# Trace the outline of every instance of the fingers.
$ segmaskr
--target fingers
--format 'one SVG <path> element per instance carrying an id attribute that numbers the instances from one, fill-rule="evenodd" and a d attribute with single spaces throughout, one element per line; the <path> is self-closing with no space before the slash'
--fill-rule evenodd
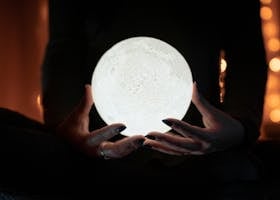
<path id="1" fill-rule="evenodd" d="M 107 126 L 103 127 L 103 128 L 92 131 L 87 137 L 86 142 L 89 146 L 96 146 L 100 144 L 102 142 L 108 140 L 117 135 L 126 128 L 124 124 L 118 123 Z"/>
<path id="2" fill-rule="evenodd" d="M 196 81 L 195 83 L 194 81 L 193 88 L 192 101 L 196 107 L 203 116 L 211 115 L 213 113 L 211 112 L 214 107 L 203 97 L 203 94 L 202 96 L 198 90 Z"/>
<path id="3" fill-rule="evenodd" d="M 172 155 L 202 155 L 208 153 L 208 148 L 210 144 L 208 143 L 203 142 L 201 143 L 193 140 L 189 138 L 183 138 L 179 136 L 171 135 L 167 133 L 163 134 L 164 133 L 151 132 L 145 137 L 147 138 L 144 143 L 144 146 L 160 152 Z M 183 139 L 179 142 L 178 143 L 178 138 L 179 138 Z"/>
<path id="4" fill-rule="evenodd" d="M 187 154 L 188 151 L 185 149 L 179 148 L 163 142 L 161 142 L 154 140 L 146 140 L 144 143 L 144 147 L 148 148 L 152 148 L 153 150 L 157 150 L 157 151 L 171 155 L 184 155 L 184 151 Z"/>
<path id="5" fill-rule="evenodd" d="M 192 150 L 185 148 L 180 147 L 165 141 L 156 139 L 155 140 L 151 139 L 146 139 L 144 143 L 144 147 L 153 149 L 154 150 L 171 155 L 176 155 L 180 156 L 185 155 L 201 155 L 205 153 L 199 150 Z"/>
<path id="6" fill-rule="evenodd" d="M 88 114 L 90 113 L 91 108 L 93 104 L 92 90 L 90 85 L 88 84 L 86 84 L 85 87 L 84 101 L 83 106 L 83 113 Z"/>
<path id="7" fill-rule="evenodd" d="M 186 149 L 194 151 L 195 150 L 200 150 L 201 148 L 201 143 L 198 142 L 188 137 L 182 137 L 177 135 L 165 133 L 152 132 L 145 136 L 149 139 L 152 139 L 163 142 L 168 144 L 173 145 L 177 147 Z"/>
<path id="8" fill-rule="evenodd" d="M 171 118 L 166 119 L 162 120 L 165 124 L 169 126 L 174 130 L 180 134 L 185 137 L 192 137 L 196 138 L 200 140 L 208 141 L 212 141 L 212 134 L 208 133 L 206 129 L 199 127 L 191 125 L 189 123 L 179 120 Z"/>
<path id="9" fill-rule="evenodd" d="M 100 148 L 105 156 L 108 158 L 121 158 L 128 155 L 143 145 L 144 140 L 145 142 L 145 137 L 141 135 L 134 135 L 136 136 L 127 137 L 120 140 L 116 142 L 110 142 L 106 141 L 102 143 Z"/>
<path id="10" fill-rule="evenodd" d="M 78 113 L 80 117 L 81 116 L 88 116 L 88 115 L 90 112 L 91 108 L 93 104 L 92 92 L 91 88 L 92 87 L 88 84 L 85 85 L 84 94 L 81 100 L 76 108 L 74 112 Z"/>

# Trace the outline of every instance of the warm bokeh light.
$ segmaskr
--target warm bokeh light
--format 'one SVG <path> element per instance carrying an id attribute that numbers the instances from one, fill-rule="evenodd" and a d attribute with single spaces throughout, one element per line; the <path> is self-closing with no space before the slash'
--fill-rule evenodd
<path id="1" fill-rule="evenodd" d="M 220 81 L 219 84 L 220 88 L 225 88 L 225 82 L 224 81 Z"/>
<path id="2" fill-rule="evenodd" d="M 40 115 L 44 114 L 43 113 L 43 109 L 41 101 L 41 96 L 39 93 L 36 98 L 36 101 L 37 107 L 39 111 Z"/>
<path id="3" fill-rule="evenodd" d="M 271 111 L 269 115 L 271 121 L 275 123 L 280 122 L 280 109 L 275 109 Z"/>
<path id="4" fill-rule="evenodd" d="M 36 101 L 38 106 L 41 106 L 41 96 L 39 95 L 37 95 Z"/>
<path id="5" fill-rule="evenodd" d="M 271 8 L 267 6 L 262 6 L 264 7 L 261 7 L 260 11 L 260 15 L 263 20 L 268 20 L 272 18 L 273 14 L 272 9 Z"/>
<path id="6" fill-rule="evenodd" d="M 261 0 L 259 1 L 263 4 L 269 4 L 273 1 L 271 0 Z"/>
<path id="7" fill-rule="evenodd" d="M 40 15 L 41 19 L 43 22 L 47 22 L 48 20 L 48 1 L 43 1 L 40 6 Z"/>
<path id="8" fill-rule="evenodd" d="M 280 83 L 278 82 L 280 82 L 278 77 L 277 77 L 275 73 L 271 74 L 273 73 L 270 73 L 268 78 L 266 88 L 267 86 L 267 94 L 270 94 L 268 93 L 276 88 L 278 88 Z"/>
<path id="9" fill-rule="evenodd" d="M 269 50 L 275 52 L 279 50 L 280 48 L 280 43 L 279 39 L 275 38 L 271 38 L 270 40 L 269 38 L 267 45 Z"/>
<path id="10" fill-rule="evenodd" d="M 271 71 L 272 70 L 274 72 L 279 72 L 280 70 L 280 58 L 278 57 L 274 57 L 276 58 L 272 58 L 269 63 L 269 67 Z"/>
<path id="11" fill-rule="evenodd" d="M 275 36 L 277 32 L 277 27 L 274 23 L 270 22 L 265 24 L 264 25 L 264 34 L 268 37 Z"/>
<path id="12" fill-rule="evenodd" d="M 270 108 L 274 108 L 280 105 L 280 95 L 278 94 L 271 94 L 269 95 L 268 95 L 266 100 L 267 104 Z"/>
<path id="13" fill-rule="evenodd" d="M 225 59 L 223 57 L 220 62 L 220 70 L 221 72 L 225 72 L 225 71 L 227 67 L 227 63 Z"/>
<path id="14" fill-rule="evenodd" d="M 220 94 L 220 103 L 223 103 L 224 101 L 224 97 L 226 92 L 225 85 L 225 81 L 226 73 L 227 63 L 225 59 L 225 51 L 223 50 L 221 50 L 220 55 L 220 71 L 219 78 Z"/>
<path id="15" fill-rule="evenodd" d="M 266 92 L 264 108 L 263 119 L 260 138 L 272 140 L 276 139 L 280 139 L 280 76 L 280 41 L 279 34 L 280 20 L 279 16 L 280 12 L 280 0 L 260 0 L 261 5 L 260 12 L 260 16 L 262 20 L 262 28 L 265 46 L 266 52 L 267 63 L 269 67 L 266 88 Z M 276 134 L 272 134 L 273 131 Z"/>

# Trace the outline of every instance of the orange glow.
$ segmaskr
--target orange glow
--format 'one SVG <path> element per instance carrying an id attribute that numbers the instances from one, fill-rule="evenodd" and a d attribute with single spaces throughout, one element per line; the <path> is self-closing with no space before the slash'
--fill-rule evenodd
<path id="1" fill-rule="evenodd" d="M 39 94 L 36 99 L 37 105 L 40 106 L 41 106 L 41 96 Z"/>
<path id="2" fill-rule="evenodd" d="M 261 0 L 259 1 L 263 4 L 269 4 L 273 1 L 271 0 Z"/>
<path id="3" fill-rule="evenodd" d="M 227 67 L 227 63 L 225 59 L 222 58 L 220 64 L 220 70 L 221 72 L 225 72 Z"/>
<path id="4" fill-rule="evenodd" d="M 279 36 L 280 32 L 280 23 L 279 19 L 280 9 L 278 0 L 259 0 L 261 4 L 260 12 L 260 16 L 262 20 L 262 28 L 267 57 L 267 63 L 269 66 L 268 77 L 266 87 L 266 91 L 264 109 L 262 126 L 261 131 L 261 135 L 260 139 L 272 139 L 272 140 L 280 138 L 280 130 L 278 127 L 280 124 L 280 69 L 280 40 Z M 271 126 L 275 127 L 277 130 L 270 128 Z M 276 123 L 274 125 L 271 123 Z"/>
<path id="5" fill-rule="evenodd" d="M 273 58 L 272 58 L 269 63 L 269 66 L 270 70 L 274 71 L 275 72 L 279 72 L 280 70 L 280 59 L 277 57 Z"/>
<path id="6" fill-rule="evenodd" d="M 275 123 L 280 122 L 280 109 L 275 109 L 271 111 L 269 115 L 271 121 Z"/>
<path id="7" fill-rule="evenodd" d="M 48 0 L 30 0 L 28 1 L 1 1 L 0 11 L 1 15 L 0 20 L 0 69 L 0 107 L 8 108 L 16 111 L 30 118 L 42 121 L 42 118 L 37 105 L 37 96 L 40 92 L 41 74 L 40 66 L 41 66 L 48 37 Z"/>
<path id="8" fill-rule="evenodd" d="M 268 24 L 264 24 L 264 32 L 266 36 L 270 37 L 276 35 L 277 31 L 277 28 L 275 24 L 273 23 L 266 23 Z"/>
<path id="9" fill-rule="evenodd" d="M 36 101 L 37 107 L 39 111 L 39 112 L 41 116 L 43 112 L 43 108 L 41 102 L 41 96 L 39 93 L 36 98 Z"/>
<path id="10" fill-rule="evenodd" d="M 40 10 L 40 15 L 41 19 L 43 22 L 47 22 L 48 18 L 48 1 L 43 1 L 42 3 L 41 1 Z"/>
<path id="11" fill-rule="evenodd" d="M 220 81 L 219 84 L 220 87 L 223 88 L 225 87 L 225 82 L 224 81 Z"/>
<path id="12" fill-rule="evenodd" d="M 262 6 L 264 7 L 261 7 L 260 11 L 260 15 L 263 20 L 268 20 L 272 18 L 273 13 L 270 7 L 266 6 Z"/>
<path id="13" fill-rule="evenodd" d="M 220 102 L 223 103 L 225 94 L 226 92 L 225 85 L 225 81 L 226 73 L 227 63 L 225 59 L 225 51 L 223 50 L 221 50 L 220 55 L 220 71 L 219 78 L 220 94 Z"/>
<path id="14" fill-rule="evenodd" d="M 279 86 L 278 83 L 279 85 L 279 78 L 274 74 L 270 73 L 268 78 L 267 85 L 267 89 L 268 91 L 273 90 L 276 88 L 280 87 Z"/>
<path id="15" fill-rule="evenodd" d="M 280 48 L 280 43 L 279 39 L 275 38 L 271 38 L 270 40 L 269 38 L 267 45 L 268 45 L 268 49 L 271 51 L 275 52 L 279 50 Z"/>
<path id="16" fill-rule="evenodd" d="M 270 94 L 269 96 L 268 94 L 266 101 L 268 106 L 272 108 L 274 108 L 280 105 L 280 95 L 278 94 Z"/>

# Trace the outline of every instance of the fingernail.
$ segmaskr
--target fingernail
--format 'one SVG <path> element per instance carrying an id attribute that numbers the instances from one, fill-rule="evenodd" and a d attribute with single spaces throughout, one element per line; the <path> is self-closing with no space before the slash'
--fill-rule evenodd
<path id="1" fill-rule="evenodd" d="M 170 120 L 165 119 L 163 120 L 162 121 L 162 122 L 169 126 L 172 126 L 172 122 L 168 121 Z"/>
<path id="2" fill-rule="evenodd" d="M 137 141 L 137 144 L 140 146 L 142 146 L 145 140 L 146 139 L 141 139 Z"/>
<path id="3" fill-rule="evenodd" d="M 156 139 L 155 136 L 150 135 L 146 135 L 148 136 L 144 136 L 149 139 L 154 140 Z"/>
<path id="4" fill-rule="evenodd" d="M 126 126 L 121 126 L 117 128 L 116 127 L 116 131 L 121 132 L 126 129 Z"/>

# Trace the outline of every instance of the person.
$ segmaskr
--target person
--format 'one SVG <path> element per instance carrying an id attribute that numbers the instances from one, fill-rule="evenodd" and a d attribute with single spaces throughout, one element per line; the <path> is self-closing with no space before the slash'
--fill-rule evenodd
<path id="1" fill-rule="evenodd" d="M 107 2 L 97 1 L 49 0 L 50 27 L 49 38 L 42 70 L 42 83 L 45 126 L 66 140 L 80 152 L 79 156 L 86 155 L 83 161 L 77 165 L 79 169 L 78 177 L 96 181 L 99 185 L 108 184 L 138 183 L 144 181 L 153 184 L 183 183 L 185 187 L 196 186 L 205 190 L 205 185 L 215 191 L 215 195 L 231 195 L 237 199 L 256 199 L 261 198 L 254 186 L 259 182 L 259 172 L 250 150 L 258 138 L 261 121 L 267 71 L 259 13 L 259 1 L 253 0 L 244 2 L 215 0 L 203 2 L 197 1 L 184 2 L 179 1 L 121 1 Z M 166 134 L 151 132 L 145 138 L 140 134 L 133 137 L 124 137 L 119 133 L 125 128 L 125 124 L 106 125 L 97 113 L 93 104 L 90 85 L 92 73 L 96 64 L 105 51 L 120 40 L 136 36 L 148 36 L 158 38 L 167 42 L 179 50 L 189 63 L 194 81 L 192 103 L 183 120 L 168 118 L 162 121 L 171 127 L 172 131 Z M 219 87 L 219 59 L 221 50 L 225 51 L 227 60 L 226 91 L 223 103 L 220 102 Z M 86 187 L 84 183 L 80 188 Z"/>

